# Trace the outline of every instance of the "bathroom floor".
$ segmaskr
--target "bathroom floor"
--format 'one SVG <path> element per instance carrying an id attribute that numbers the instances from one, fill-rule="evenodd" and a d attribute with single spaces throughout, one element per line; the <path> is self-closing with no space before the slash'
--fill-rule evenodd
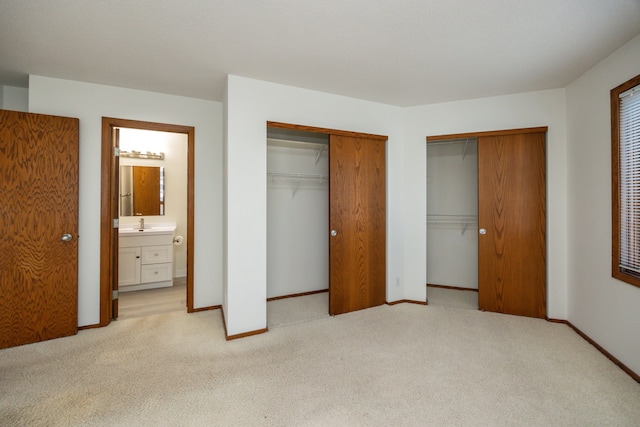
<path id="1" fill-rule="evenodd" d="M 119 294 L 118 319 L 122 320 L 130 318 L 141 317 L 156 314 L 177 311 L 186 311 L 186 277 L 181 278 L 175 278 L 172 287 L 159 288 L 155 289 L 127 292 L 122 292 Z"/>

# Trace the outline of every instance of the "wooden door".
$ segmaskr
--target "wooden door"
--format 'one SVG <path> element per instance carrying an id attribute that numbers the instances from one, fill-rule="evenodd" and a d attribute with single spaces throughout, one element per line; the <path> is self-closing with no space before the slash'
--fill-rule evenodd
<path id="1" fill-rule="evenodd" d="M 545 132 L 528 133 L 479 137 L 478 142 L 478 193 L 479 197 L 478 222 L 480 233 L 478 238 L 479 258 L 479 308 L 483 310 L 541 318 L 546 317 L 546 202 L 545 179 Z"/>
<path id="2" fill-rule="evenodd" d="M 77 298 L 78 276 L 77 262 L 78 244 L 77 240 L 78 218 L 78 120 L 74 119 L 0 110 L 0 250 L 0 348 L 8 347 L 77 334 Z"/>
<path id="3" fill-rule="evenodd" d="M 386 251 L 385 247 L 386 233 L 385 156 L 385 140 L 361 137 L 330 135 L 330 154 L 329 158 L 330 182 L 330 265 L 329 308 L 330 314 L 338 314 L 362 309 L 384 304 L 386 300 Z"/>
<path id="4" fill-rule="evenodd" d="M 133 166 L 133 211 L 134 215 L 160 215 L 160 167 Z"/>

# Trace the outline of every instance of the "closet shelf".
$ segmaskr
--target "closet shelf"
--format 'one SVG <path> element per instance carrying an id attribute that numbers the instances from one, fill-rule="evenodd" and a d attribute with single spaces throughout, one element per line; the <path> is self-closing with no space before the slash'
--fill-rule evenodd
<path id="1" fill-rule="evenodd" d="M 295 173 L 286 173 L 274 172 L 270 172 L 266 174 L 272 179 L 272 181 L 277 179 L 281 180 L 300 181 L 315 181 L 319 183 L 327 182 L 329 176 L 325 175 L 317 174 Z"/>
<path id="2" fill-rule="evenodd" d="M 471 143 L 477 142 L 477 138 L 473 137 L 469 137 L 465 138 L 460 138 L 444 140 L 437 141 L 431 142 L 427 142 L 427 148 L 435 146 L 445 145 L 458 144 L 464 144 L 462 155 L 462 161 L 465 158 L 467 150 L 468 145 L 471 141 Z"/>
<path id="3" fill-rule="evenodd" d="M 435 215 L 427 214 L 427 225 L 432 224 L 433 225 L 437 224 L 448 225 L 458 225 L 462 227 L 461 235 L 463 235 L 469 225 L 477 224 L 477 215 L 457 215 L 439 214 Z"/>
<path id="4" fill-rule="evenodd" d="M 267 172 L 267 176 L 271 178 L 271 182 L 275 183 L 276 181 L 287 182 L 294 184 L 292 191 L 292 198 L 294 197 L 301 183 L 305 186 L 306 189 L 310 185 L 314 186 L 326 184 L 328 181 L 328 175 L 315 174 L 293 173 Z"/>

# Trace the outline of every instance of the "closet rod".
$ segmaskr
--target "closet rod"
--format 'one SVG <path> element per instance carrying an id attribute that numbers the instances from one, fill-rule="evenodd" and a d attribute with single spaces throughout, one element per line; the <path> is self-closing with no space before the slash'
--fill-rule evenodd
<path id="1" fill-rule="evenodd" d="M 328 143 L 320 142 L 303 141 L 291 140 L 272 138 L 267 138 L 267 145 L 274 147 L 284 147 L 315 150 L 322 149 L 328 146 Z"/>
<path id="2" fill-rule="evenodd" d="M 303 180 L 312 180 L 319 181 L 320 183 L 328 181 L 328 175 L 315 174 L 295 173 L 268 172 L 267 175 L 273 179 Z"/>
<path id="3" fill-rule="evenodd" d="M 444 145 L 457 144 L 461 144 L 471 142 L 477 142 L 477 138 L 459 138 L 461 139 L 441 140 L 443 141 L 431 142 L 427 142 L 427 147 L 434 146 Z"/>
<path id="4" fill-rule="evenodd" d="M 426 216 L 429 223 L 465 223 L 473 222 L 477 221 L 477 215 L 463 215 L 435 214 L 430 214 Z"/>
<path id="5" fill-rule="evenodd" d="M 463 236 L 469 225 L 477 223 L 477 215 L 427 215 L 427 224 L 439 224 L 458 225 L 462 227 L 461 234 Z"/>

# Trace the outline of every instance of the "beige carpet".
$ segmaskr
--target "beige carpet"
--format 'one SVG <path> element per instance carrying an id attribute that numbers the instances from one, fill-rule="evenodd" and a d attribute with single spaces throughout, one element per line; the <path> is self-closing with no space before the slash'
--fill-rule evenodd
<path id="1" fill-rule="evenodd" d="M 328 292 L 321 293 L 297 297 L 275 300 L 267 302 L 267 324 L 269 329 L 301 323 L 319 319 L 325 317 L 329 317 L 328 310 Z"/>
<path id="2" fill-rule="evenodd" d="M 427 287 L 427 298 L 429 302 L 429 305 L 436 306 L 441 306 L 471 309 L 478 310 L 478 292 L 469 290 L 452 289 L 433 287 Z"/>
<path id="3" fill-rule="evenodd" d="M 640 386 L 565 325 L 512 316 L 443 307 L 399 304 L 274 328 L 267 333 L 226 343 L 219 310 L 192 314 L 178 312 L 119 321 L 106 328 L 81 331 L 77 336 L 0 351 L 0 425 L 5 426 L 386 426 L 638 426 L 640 418 Z"/>

